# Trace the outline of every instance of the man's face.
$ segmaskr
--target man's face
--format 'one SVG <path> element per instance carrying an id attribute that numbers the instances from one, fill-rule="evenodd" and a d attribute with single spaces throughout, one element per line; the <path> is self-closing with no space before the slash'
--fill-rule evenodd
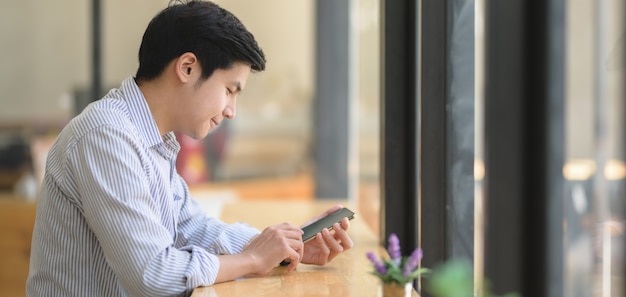
<path id="1" fill-rule="evenodd" d="M 215 70 L 209 78 L 203 81 L 199 77 L 192 83 L 185 99 L 181 101 L 183 111 L 180 115 L 178 124 L 181 132 L 195 139 L 200 139 L 205 137 L 210 131 L 218 126 L 223 120 L 234 118 L 236 113 L 236 99 L 240 92 L 244 89 L 246 82 L 251 70 L 250 66 L 243 63 L 237 62 L 228 70 L 220 69 Z"/>

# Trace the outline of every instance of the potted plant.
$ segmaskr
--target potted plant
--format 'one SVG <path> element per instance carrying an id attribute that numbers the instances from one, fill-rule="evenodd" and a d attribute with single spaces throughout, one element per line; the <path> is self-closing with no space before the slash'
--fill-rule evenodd
<path id="1" fill-rule="evenodd" d="M 421 248 L 417 248 L 408 256 L 403 256 L 401 252 L 399 239 L 395 233 L 389 234 L 387 252 L 389 257 L 383 258 L 379 258 L 372 252 L 367 253 L 368 259 L 372 262 L 374 269 L 372 273 L 378 277 L 382 282 L 383 293 L 383 297 L 411 296 L 413 286 L 413 281 L 422 275 L 429 272 L 428 268 L 419 267 L 419 263 L 423 256 L 423 252 Z"/>
<path id="2" fill-rule="evenodd" d="M 415 249 L 408 257 L 402 255 L 398 235 L 391 233 L 388 239 L 387 257 L 379 258 L 372 252 L 367 252 L 367 258 L 372 262 L 374 269 L 372 273 L 378 277 L 382 282 L 383 297 L 389 297 L 412 296 L 413 286 L 413 281 L 422 276 L 428 277 L 424 290 L 432 296 L 441 297 L 475 297 L 474 286 L 474 278 L 471 265 L 464 259 L 451 259 L 439 265 L 432 270 L 418 266 L 423 256 L 422 248 Z M 485 280 L 477 292 L 479 297 L 497 297 L 490 291 L 489 282 Z M 519 293 L 509 293 L 501 297 L 520 297 Z"/>

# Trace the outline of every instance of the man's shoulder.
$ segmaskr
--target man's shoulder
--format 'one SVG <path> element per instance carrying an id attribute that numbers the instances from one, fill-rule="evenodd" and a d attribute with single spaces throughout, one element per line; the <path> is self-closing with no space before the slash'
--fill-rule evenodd
<path id="1" fill-rule="evenodd" d="M 134 129 L 127 107 L 124 101 L 114 97 L 104 97 L 104 98 L 94 102 L 89 105 L 77 116 L 71 120 L 67 128 L 69 128 L 76 138 L 80 138 L 89 133 L 100 128 L 107 127 L 112 127 L 130 131 Z"/>

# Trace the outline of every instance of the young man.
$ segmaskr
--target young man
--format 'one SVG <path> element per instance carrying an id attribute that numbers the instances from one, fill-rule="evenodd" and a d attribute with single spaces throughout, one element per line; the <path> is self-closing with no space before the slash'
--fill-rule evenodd
<path id="1" fill-rule="evenodd" d="M 314 240 L 302 244 L 300 227 L 286 223 L 269 227 L 261 232 L 243 224 L 227 224 L 205 215 L 197 203 L 191 199 L 187 186 L 174 169 L 179 146 L 172 133 L 179 132 L 200 139 L 224 120 L 235 118 L 237 95 L 244 89 L 250 70 L 263 71 L 266 59 L 253 37 L 234 15 L 210 2 L 193 1 L 167 7 L 151 21 L 145 32 L 139 52 L 139 68 L 135 76 L 123 81 L 120 88 L 111 90 L 105 97 L 89 106 L 66 126 L 49 152 L 33 236 L 30 269 L 27 287 L 27 296 L 168 296 L 189 294 L 194 288 L 234 279 L 245 275 L 266 273 L 283 261 L 290 262 L 288 269 L 293 270 L 299 263 L 324 264 L 354 244 L 346 232 L 349 227 L 347 219 L 334 226 L 335 232 L 323 231 Z"/>

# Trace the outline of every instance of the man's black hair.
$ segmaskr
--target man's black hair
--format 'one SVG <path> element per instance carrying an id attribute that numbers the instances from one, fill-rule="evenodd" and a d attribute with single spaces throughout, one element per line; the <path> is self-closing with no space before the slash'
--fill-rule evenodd
<path id="1" fill-rule="evenodd" d="M 228 69 L 236 62 L 242 62 L 250 65 L 252 71 L 261 71 L 265 69 L 265 57 L 253 36 L 233 14 L 210 1 L 189 1 L 185 3 L 177 1 L 153 17 L 144 34 L 138 55 L 139 61 L 139 67 L 136 74 L 137 81 L 154 79 L 159 76 L 170 62 L 184 53 L 190 52 L 196 55 L 202 68 L 202 79 L 208 78 L 217 69 Z"/>

